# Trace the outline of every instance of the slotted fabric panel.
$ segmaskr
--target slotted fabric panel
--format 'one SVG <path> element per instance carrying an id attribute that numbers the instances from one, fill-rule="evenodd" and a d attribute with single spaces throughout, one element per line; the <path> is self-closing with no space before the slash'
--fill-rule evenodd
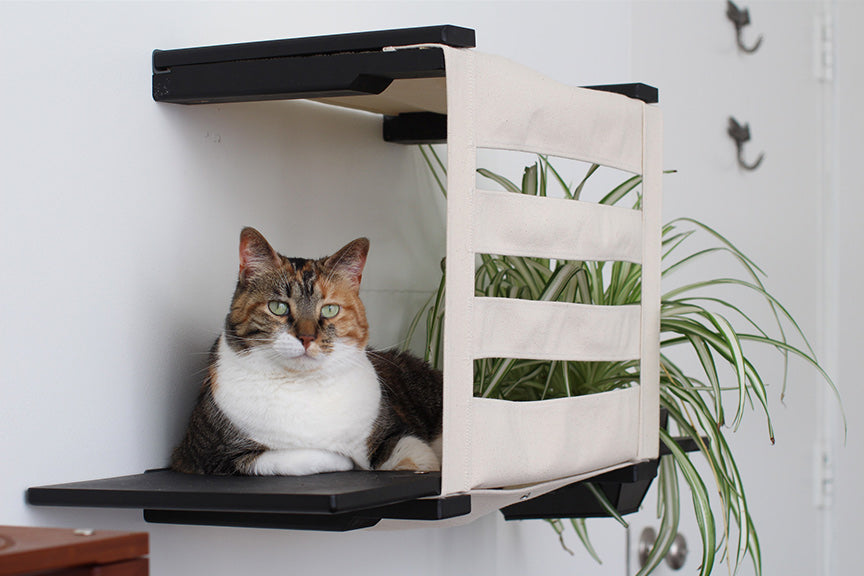
<path id="1" fill-rule="evenodd" d="M 520 66 L 502 57 L 473 52 L 482 63 L 474 67 L 475 80 L 472 97 L 475 103 L 476 147 L 523 151 L 593 162 L 633 173 L 642 173 L 642 145 L 643 103 L 623 97 L 611 97 L 608 93 L 563 85 L 531 69 Z"/>
<path id="2" fill-rule="evenodd" d="M 472 414 L 475 422 L 483 423 L 474 430 L 474 451 L 472 455 L 473 488 L 492 488 L 542 482 L 573 475 L 574 451 L 583 471 L 591 471 L 609 466 L 609 462 L 622 462 L 633 458 L 633 444 L 625 442 L 607 442 L 604 451 L 594 450 L 592 444 L 595 438 L 612 437 L 635 438 L 638 431 L 638 419 L 631 418 L 633 405 L 638 403 L 639 388 L 631 388 L 602 394 L 549 400 L 541 402 L 516 402 L 476 397 L 472 401 Z M 518 438 L 519 442 L 499 442 L 501 438 Z M 522 464 L 527 461 L 532 464 L 529 468 Z M 494 470 L 494 475 L 489 475 L 488 470 Z"/>
<path id="3" fill-rule="evenodd" d="M 511 358 L 553 360 L 618 361 L 639 359 L 641 307 L 633 305 L 619 306 L 596 306 L 559 302 L 549 302 L 500 298 L 476 298 L 473 307 L 473 355 L 475 359 L 488 358 Z"/>
<path id="4" fill-rule="evenodd" d="M 519 498 L 519 490 L 488 490 L 533 484 L 535 495 L 559 484 L 562 478 L 588 476 L 657 456 L 659 416 L 659 267 L 660 111 L 624 96 L 565 86 L 503 58 L 445 47 L 447 73 L 448 157 L 447 258 L 444 349 L 445 394 L 442 494 L 477 491 L 493 499 Z M 642 306 L 609 307 L 474 297 L 475 256 L 480 253 L 595 261 L 620 260 L 643 264 Z M 643 211 L 559 199 L 539 198 L 476 189 L 476 150 L 480 147 L 539 153 L 587 161 L 643 175 Z M 473 360 L 486 357 L 570 360 L 640 360 L 641 383 L 628 389 L 582 397 L 521 403 L 473 397 Z"/>
<path id="5" fill-rule="evenodd" d="M 478 253 L 577 260 L 627 261 L 640 264 L 642 256 L 642 216 L 640 211 L 619 207 L 562 199 L 477 190 L 475 194 L 475 213 L 473 227 L 474 252 Z"/>

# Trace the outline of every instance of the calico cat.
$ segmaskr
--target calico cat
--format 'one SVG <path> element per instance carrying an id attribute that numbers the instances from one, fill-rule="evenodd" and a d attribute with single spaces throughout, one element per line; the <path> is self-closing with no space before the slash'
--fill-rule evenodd
<path id="1" fill-rule="evenodd" d="M 442 388 L 442 375 L 420 360 L 404 352 L 367 350 L 368 324 L 359 289 L 369 246 L 367 238 L 356 239 L 331 256 L 315 260 L 285 257 L 277 253 L 258 231 L 245 227 L 240 238 L 240 270 L 233 299 L 222 332 L 211 349 L 208 371 L 183 439 L 173 452 L 171 468 L 189 474 L 298 475 L 355 469 L 403 469 L 427 471 L 440 469 Z"/>

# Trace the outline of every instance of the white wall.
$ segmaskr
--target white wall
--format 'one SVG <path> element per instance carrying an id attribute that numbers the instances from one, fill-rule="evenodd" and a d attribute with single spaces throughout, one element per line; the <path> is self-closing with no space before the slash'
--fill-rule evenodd
<path id="1" fill-rule="evenodd" d="M 360 234 L 373 239 L 364 292 L 377 345 L 395 345 L 424 293 L 435 286 L 443 239 L 441 203 L 414 149 L 381 142 L 379 118 L 294 101 L 191 107 L 154 103 L 150 97 L 150 52 L 157 49 L 444 23 L 477 28 L 480 49 L 510 57 L 567 83 L 588 84 L 630 81 L 630 6 L 626 3 L 205 3 L 0 3 L 0 236 L 3 263 L 0 342 L 0 523 L 144 530 L 150 531 L 153 575 L 238 573 L 481 574 L 569 573 L 591 563 L 570 536 L 577 558 L 562 553 L 551 530 L 541 522 L 506 524 L 494 515 L 464 528 L 341 534 L 147 525 L 136 511 L 32 508 L 22 500 L 28 486 L 123 475 L 163 466 L 185 423 L 210 343 L 220 328 L 235 280 L 237 236 L 242 225 L 257 225 L 285 254 L 315 256 L 329 253 Z M 614 524 L 603 523 L 595 536 L 607 562 L 604 573 L 621 573 L 623 535 Z"/>
<path id="2" fill-rule="evenodd" d="M 733 26 L 725 18 L 725 2 L 636 2 L 633 14 L 633 76 L 660 86 L 665 120 L 665 166 L 680 171 L 664 180 L 664 208 L 667 219 L 686 213 L 718 228 L 767 272 L 766 286 L 797 319 L 843 391 L 844 407 L 850 416 L 848 444 L 837 452 L 835 507 L 825 517 L 815 501 L 814 465 L 823 431 L 822 403 L 834 404 L 817 373 L 801 362 L 792 362 L 785 404 L 780 402 L 781 365 L 769 350 L 754 354 L 762 376 L 769 384 L 770 404 L 777 440 L 771 447 L 761 412 L 750 413 L 732 442 L 760 538 L 765 574 L 851 574 L 860 572 L 856 544 L 864 534 L 860 525 L 861 430 L 855 420 L 863 402 L 856 383 L 862 312 L 857 292 L 862 283 L 860 267 L 851 265 L 862 245 L 861 228 L 857 223 L 862 209 L 857 174 L 862 118 L 856 107 L 861 81 L 861 42 L 857 31 L 864 17 L 860 3 L 841 1 L 837 5 L 836 87 L 821 83 L 816 73 L 818 23 L 828 1 L 738 1 L 749 8 L 752 23 L 743 34 L 748 44 L 764 33 L 763 45 L 753 56 L 737 53 Z M 765 152 L 764 164 L 753 173 L 742 171 L 735 164 L 735 146 L 725 132 L 729 115 L 751 125 L 752 141 L 744 147 L 748 162 Z M 692 514 L 681 528 L 691 546 L 690 572 L 695 570 L 701 550 Z M 837 96 L 837 132 L 835 144 L 828 143 L 832 128 L 825 129 L 835 89 Z M 634 539 L 645 525 L 656 526 L 648 504 L 633 520 Z M 719 262 L 716 269 L 697 269 L 694 274 L 726 274 L 726 263 Z M 836 278 L 822 262 L 835 257 L 841 264 Z M 838 319 L 829 318 L 837 294 L 840 298 Z M 832 179 L 836 182 L 837 204 L 833 209 L 830 200 Z M 740 574 L 753 573 L 748 561 Z M 828 546 L 823 550 L 823 534 L 827 534 Z M 734 297 L 731 289 L 721 296 Z"/>
<path id="3" fill-rule="evenodd" d="M 864 474 L 864 426 L 859 415 L 864 402 L 860 378 L 861 351 L 864 347 L 864 333 L 861 329 L 864 312 L 860 290 L 864 283 L 861 249 L 864 244 L 864 229 L 861 225 L 861 218 L 864 213 L 864 195 L 861 184 L 861 156 L 864 149 L 864 117 L 860 105 L 860 95 L 864 87 L 864 75 L 861 64 L 864 45 L 860 30 L 864 15 L 864 3 L 839 0 L 835 9 L 837 53 L 836 66 L 835 120 L 832 130 L 836 152 L 836 162 L 831 168 L 835 184 L 836 226 L 832 235 L 836 244 L 836 308 L 837 314 L 836 351 L 837 373 L 842 389 L 845 409 L 849 419 L 847 444 L 837 450 L 835 513 L 831 534 L 835 547 L 834 574 L 852 574 L 860 571 L 861 559 L 858 553 L 864 531 L 860 522 L 864 514 L 864 499 L 861 494 L 861 479 Z"/>

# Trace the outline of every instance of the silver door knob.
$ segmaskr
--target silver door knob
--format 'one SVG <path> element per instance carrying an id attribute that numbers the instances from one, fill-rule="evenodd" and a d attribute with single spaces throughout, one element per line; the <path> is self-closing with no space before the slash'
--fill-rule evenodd
<path id="1" fill-rule="evenodd" d="M 678 570 L 682 568 L 686 561 L 688 553 L 688 549 L 686 540 L 682 533 L 678 533 L 673 541 L 671 546 L 665 557 L 666 564 L 673 570 Z M 645 527 L 640 536 L 638 546 L 638 556 L 640 567 L 645 565 L 651 550 L 657 538 L 657 533 L 652 527 Z"/>
<path id="2" fill-rule="evenodd" d="M 652 527 L 647 527 L 642 530 L 639 538 L 638 547 L 638 557 L 640 568 L 646 564 L 648 557 L 657 537 L 656 531 Z"/>
<path id="3" fill-rule="evenodd" d="M 677 570 L 681 569 L 686 561 L 688 553 L 687 543 L 685 537 L 680 533 L 678 533 L 675 538 L 665 558 L 667 565 L 673 570 Z"/>

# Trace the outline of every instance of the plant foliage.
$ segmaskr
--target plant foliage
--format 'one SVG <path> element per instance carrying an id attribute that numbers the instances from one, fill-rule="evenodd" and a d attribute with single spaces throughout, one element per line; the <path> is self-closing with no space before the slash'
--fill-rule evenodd
<path id="1" fill-rule="evenodd" d="M 667 429 L 660 429 L 660 439 L 672 454 L 661 459 L 658 475 L 657 513 L 661 521 L 657 540 L 638 576 L 651 573 L 665 557 L 678 531 L 681 496 L 679 478 L 689 490 L 702 541 L 701 575 L 710 575 L 716 563 L 726 556 L 735 570 L 749 554 L 758 575 L 762 570 L 760 546 L 741 476 L 725 435 L 741 423 L 747 405 L 758 405 L 765 416 L 769 439 L 774 442 L 766 384 L 749 355 L 743 350 L 746 341 L 778 350 L 787 365 L 790 354 L 815 367 L 837 396 L 833 382 L 820 366 L 802 330 L 781 303 L 764 288 L 762 270 L 719 232 L 692 218 L 679 218 L 664 225 L 662 233 L 662 279 L 685 266 L 720 255 L 730 256 L 738 264 L 740 276 L 713 278 L 673 287 L 661 296 L 661 354 L 660 401 L 678 432 L 695 440 L 712 474 L 706 480 L 695 467 L 692 456 L 681 449 Z M 475 276 L 476 295 L 609 305 L 637 304 L 641 295 L 641 268 L 628 262 L 578 262 L 482 254 Z M 597 393 L 633 385 L 639 381 L 639 362 L 558 362 L 498 358 L 475 361 L 475 395 L 513 400 L 532 400 Z M 586 182 L 599 167 L 593 164 L 579 183 L 570 187 L 545 156 L 526 168 L 520 185 L 484 169 L 477 172 L 513 193 L 545 196 L 550 182 L 556 182 L 565 197 L 578 201 Z M 411 334 L 426 316 L 426 360 L 440 368 L 444 314 L 444 265 L 439 288 L 411 325 Z M 758 295 L 769 306 L 776 324 L 770 333 L 727 296 L 711 295 L 710 289 L 731 287 Z M 614 188 L 599 201 L 612 206 L 630 198 L 633 209 L 640 209 L 640 176 L 633 176 Z M 420 148 L 441 191 L 446 195 L 446 167 L 432 147 Z M 681 368 L 668 354 L 675 348 L 689 350 L 699 367 L 694 373 Z M 600 560 L 588 538 L 584 520 L 570 520 L 574 530 L 593 558 Z M 553 519 L 550 523 L 564 545 L 564 522 Z M 692 248 L 696 235 L 713 242 L 708 248 Z M 786 331 L 791 331 L 804 346 L 790 345 Z M 626 525 L 606 502 L 608 511 Z M 783 392 L 787 383 L 784 369 Z"/>
<path id="2" fill-rule="evenodd" d="M 667 429 L 660 429 L 660 439 L 672 454 L 662 457 L 657 478 L 660 527 L 657 540 L 638 576 L 651 573 L 665 557 L 677 533 L 680 516 L 680 478 L 689 491 L 702 542 L 701 575 L 708 575 L 725 555 L 736 569 L 749 554 L 757 574 L 761 574 L 760 546 L 739 470 L 725 435 L 740 425 L 748 405 L 758 406 L 765 417 L 769 439 L 774 441 L 765 381 L 743 346 L 746 341 L 776 349 L 787 363 L 791 354 L 814 367 L 836 394 L 836 388 L 818 362 L 800 327 L 782 304 L 765 289 L 760 268 L 719 232 L 692 218 L 680 218 L 662 227 L 662 276 L 664 280 L 681 268 L 720 255 L 730 256 L 739 267 L 740 276 L 711 278 L 670 288 L 661 297 L 661 357 L 660 400 L 678 434 L 694 439 L 700 450 L 691 455 L 683 451 Z M 607 305 L 639 304 L 641 293 L 641 266 L 625 262 L 580 262 L 482 254 L 475 275 L 476 295 Z M 596 393 L 634 385 L 639 382 L 639 361 L 609 362 L 538 361 L 500 358 L 475 360 L 475 395 L 513 400 L 533 400 Z M 545 196 L 551 182 L 567 197 L 578 201 L 586 182 L 599 167 L 593 164 L 578 185 L 568 185 L 547 158 L 543 157 L 525 169 L 520 185 L 482 168 L 477 172 L 513 193 Z M 444 267 L 437 292 L 413 321 L 411 332 L 426 318 L 426 360 L 440 368 L 444 317 Z M 766 331 L 723 290 L 723 296 L 712 295 L 711 289 L 730 287 L 757 295 L 771 308 L 775 326 Z M 599 201 L 611 205 L 627 202 L 639 210 L 641 176 L 633 176 L 615 187 Z M 444 164 L 432 147 L 422 147 L 423 156 L 443 193 L 446 176 Z M 688 372 L 671 358 L 672 349 L 689 350 L 699 368 Z M 599 560 L 588 538 L 584 521 L 572 521 L 573 528 L 592 556 Z M 712 474 L 705 479 L 693 464 L 696 453 L 706 460 Z M 697 235 L 711 242 L 709 248 L 691 248 Z M 550 523 L 563 542 L 564 522 L 554 519 Z M 787 330 L 804 344 L 800 347 L 790 345 Z M 675 358 L 680 358 L 683 350 L 675 350 Z"/>

